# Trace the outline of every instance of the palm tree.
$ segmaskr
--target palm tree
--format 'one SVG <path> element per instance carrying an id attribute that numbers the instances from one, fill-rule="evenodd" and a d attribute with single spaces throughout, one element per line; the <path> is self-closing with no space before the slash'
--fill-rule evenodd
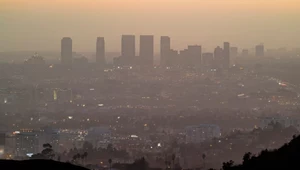
<path id="1" fill-rule="evenodd" d="M 84 160 L 85 162 L 88 155 L 88 153 L 86 152 L 83 153 Z"/>
<path id="2" fill-rule="evenodd" d="M 203 164 L 205 170 L 205 161 L 206 155 L 204 154 L 202 154 Z"/>
<path id="3" fill-rule="evenodd" d="M 173 165 L 173 170 L 175 169 L 175 161 L 176 155 L 174 154 L 172 154 L 172 165 L 173 163 L 172 167 Z"/>
<path id="4" fill-rule="evenodd" d="M 84 160 L 85 156 L 86 155 L 82 154 L 80 156 L 82 166 L 84 164 Z"/>
<path id="5" fill-rule="evenodd" d="M 111 167 L 112 161 L 111 157 L 108 161 L 108 162 L 110 166 L 110 170 L 111 170 L 112 165 Z"/>

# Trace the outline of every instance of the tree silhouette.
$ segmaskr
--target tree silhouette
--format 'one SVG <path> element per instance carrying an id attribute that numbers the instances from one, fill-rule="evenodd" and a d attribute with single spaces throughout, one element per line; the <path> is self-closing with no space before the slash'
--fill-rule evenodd
<path id="1" fill-rule="evenodd" d="M 172 165 L 173 163 L 172 167 L 173 165 L 173 170 L 175 169 L 175 161 L 176 155 L 174 154 L 172 154 Z"/>
<path id="2" fill-rule="evenodd" d="M 245 153 L 245 155 L 243 157 L 243 162 L 244 164 L 248 163 L 248 162 L 251 158 L 252 155 L 251 152 L 249 152 Z"/>
<path id="3" fill-rule="evenodd" d="M 205 170 L 205 163 L 206 155 L 204 154 L 202 154 L 203 163 L 203 167 Z"/>
<path id="4" fill-rule="evenodd" d="M 132 164 L 127 167 L 127 170 L 148 170 L 149 166 L 147 161 L 146 161 L 144 157 L 141 157 L 143 158 L 137 160 Z"/>
<path id="5" fill-rule="evenodd" d="M 225 170 L 230 170 L 233 166 L 234 162 L 231 160 L 228 162 L 223 163 L 222 169 Z"/>
<path id="6" fill-rule="evenodd" d="M 52 145 L 48 143 L 44 144 L 43 143 L 43 148 L 44 148 L 41 153 L 39 153 L 32 155 L 31 159 L 53 159 L 55 156 L 54 150 L 52 149 Z"/>
<path id="7" fill-rule="evenodd" d="M 111 170 L 112 164 L 112 160 L 111 157 L 108 161 L 110 168 L 110 170 Z"/>

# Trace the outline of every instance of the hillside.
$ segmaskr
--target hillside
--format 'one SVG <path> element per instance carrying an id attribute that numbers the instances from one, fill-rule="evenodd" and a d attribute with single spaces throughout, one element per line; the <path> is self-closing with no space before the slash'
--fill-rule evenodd
<path id="1" fill-rule="evenodd" d="M 0 160 L 0 164 L 1 170 L 43 170 L 88 170 L 85 168 L 77 166 L 67 163 L 60 162 L 49 160 L 26 160 L 22 161 L 6 160 Z"/>
<path id="2" fill-rule="evenodd" d="M 251 153 L 246 153 L 243 158 L 243 163 L 239 165 L 234 165 L 234 161 L 228 161 L 230 162 L 223 163 L 223 170 L 250 170 L 271 169 L 285 169 L 287 170 L 300 169 L 300 136 L 296 137 L 294 137 L 290 142 L 277 149 L 271 151 L 265 150 L 261 151 L 261 153 L 257 155 L 251 155 Z"/>

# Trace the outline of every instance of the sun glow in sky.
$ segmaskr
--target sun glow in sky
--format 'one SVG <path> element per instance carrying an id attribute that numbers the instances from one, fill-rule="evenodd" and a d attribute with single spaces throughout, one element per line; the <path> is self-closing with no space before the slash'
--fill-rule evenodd
<path id="1" fill-rule="evenodd" d="M 72 37 L 74 45 L 74 50 L 89 51 L 94 49 L 97 35 L 106 37 L 107 51 L 120 50 L 120 36 L 123 34 L 152 34 L 156 36 L 155 44 L 159 44 L 159 35 L 169 35 L 172 39 L 172 47 L 176 49 L 184 48 L 188 44 L 201 44 L 205 48 L 210 49 L 217 45 L 221 45 L 223 41 L 229 41 L 234 45 L 250 48 L 259 43 L 265 42 L 266 47 L 295 47 L 300 46 L 300 0 L 0 0 L 0 20 L 1 26 L 0 37 L 0 51 L 19 50 L 55 50 L 59 51 L 61 37 L 68 36 Z"/>

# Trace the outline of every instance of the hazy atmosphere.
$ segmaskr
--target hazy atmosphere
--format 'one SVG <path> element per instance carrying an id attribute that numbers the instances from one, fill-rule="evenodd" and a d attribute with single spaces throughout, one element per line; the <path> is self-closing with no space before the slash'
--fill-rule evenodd
<path id="1" fill-rule="evenodd" d="M 176 49 L 183 48 L 187 43 L 192 44 L 205 44 L 204 49 L 212 49 L 221 42 L 226 40 L 239 45 L 244 48 L 248 48 L 252 47 L 256 44 L 264 42 L 269 47 L 296 47 L 296 44 L 300 44 L 300 36 L 299 32 L 300 22 L 300 0 L 0 0 L 0 16 L 1 28 L 0 35 L 1 39 L 0 44 L 0 51 L 29 50 L 36 50 L 40 51 L 49 50 L 59 51 L 60 46 L 59 41 L 63 36 L 70 36 L 74 41 L 74 50 L 79 51 L 90 51 L 94 49 L 95 37 L 105 35 L 106 39 L 107 51 L 116 51 L 120 50 L 120 44 L 119 39 L 122 34 L 149 34 L 157 36 L 163 35 L 167 35 L 172 37 L 174 41 L 171 45 Z M 159 39 L 155 38 L 155 44 L 159 44 Z M 158 51 L 158 45 L 155 45 L 155 51 Z"/>
<path id="2" fill-rule="evenodd" d="M 300 0 L 0 0 L 0 170 L 12 170 L 169 170 L 300 170 Z"/>

